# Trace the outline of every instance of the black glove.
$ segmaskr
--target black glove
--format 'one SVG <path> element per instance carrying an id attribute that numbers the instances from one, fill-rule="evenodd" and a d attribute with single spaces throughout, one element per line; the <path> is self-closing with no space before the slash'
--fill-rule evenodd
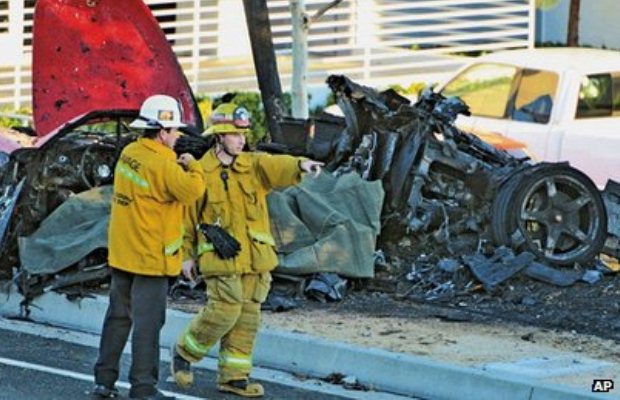
<path id="1" fill-rule="evenodd" d="M 177 140 L 174 146 L 174 150 L 178 156 L 184 153 L 188 153 L 198 160 L 212 147 L 214 146 L 215 141 L 213 135 L 205 137 L 197 136 L 185 135 L 181 135 Z"/>
<path id="2" fill-rule="evenodd" d="M 236 257 L 239 253 L 241 249 L 240 243 L 231 235 L 218 225 L 200 223 L 197 228 L 204 236 L 207 241 L 213 244 L 216 254 L 223 259 L 228 259 Z"/>

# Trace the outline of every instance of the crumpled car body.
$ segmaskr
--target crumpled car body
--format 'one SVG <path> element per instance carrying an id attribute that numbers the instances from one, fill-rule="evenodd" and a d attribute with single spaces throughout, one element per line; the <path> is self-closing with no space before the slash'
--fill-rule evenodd
<path id="1" fill-rule="evenodd" d="M 486 245 L 506 245 L 518 250 L 531 252 L 541 261 L 553 265 L 590 265 L 604 247 L 608 234 L 608 215 L 601 193 L 585 174 L 565 163 L 532 163 L 526 158 L 516 157 L 483 141 L 475 135 L 459 130 L 454 123 L 458 115 L 468 113 L 468 107 L 457 97 L 448 98 L 427 89 L 415 105 L 391 90 L 379 92 L 355 83 L 343 76 L 333 75 L 327 81 L 344 113 L 347 128 L 333 140 L 332 162 L 336 173 L 355 171 L 368 180 L 381 180 L 385 189 L 385 200 L 382 212 L 382 239 L 397 239 L 407 235 L 416 241 L 414 245 L 419 251 L 452 255 L 477 252 Z"/>
<path id="2" fill-rule="evenodd" d="M 87 190 L 112 183 L 116 160 L 125 145 L 136 139 L 136 133 L 128 130 L 127 125 L 136 114 L 136 110 L 106 110 L 92 112 L 67 124 L 34 145 L 15 149 L 6 153 L 6 161 L 0 168 L 0 266 L 0 276 L 7 278 L 13 276 L 13 269 L 21 269 L 18 247 L 18 238 L 32 234 L 49 214 L 66 201 L 78 194 Z M 36 274 L 38 267 L 34 264 L 29 272 Z M 27 133 L 17 133 L 26 137 Z"/>
<path id="3" fill-rule="evenodd" d="M 185 133 L 202 132 L 203 123 L 190 87 L 167 40 L 147 6 L 140 0 L 85 1 L 81 0 L 38 0 L 35 8 L 33 42 L 33 130 L 16 129 L 0 132 L 0 278 L 22 276 L 21 289 L 26 289 L 54 277 L 44 276 L 33 277 L 39 272 L 36 263 L 29 263 L 29 271 L 23 271 L 19 258 L 18 238 L 32 234 L 46 217 L 68 199 L 87 190 L 112 183 L 116 161 L 124 146 L 136 139 L 137 134 L 128 128 L 129 122 L 136 117 L 142 101 L 153 94 L 167 94 L 179 100 L 183 111 L 182 121 L 189 125 Z M 81 275 L 88 266 L 105 264 L 105 252 L 95 252 L 76 267 Z"/>

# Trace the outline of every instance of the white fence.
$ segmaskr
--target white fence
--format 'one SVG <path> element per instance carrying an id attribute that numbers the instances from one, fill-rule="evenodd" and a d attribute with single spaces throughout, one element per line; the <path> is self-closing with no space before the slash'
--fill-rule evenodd
<path id="1" fill-rule="evenodd" d="M 365 84 L 375 86 L 390 83 L 410 83 L 422 76 L 431 81 L 433 75 L 453 69 L 464 61 L 460 54 L 533 46 L 534 36 L 534 0 L 344 0 L 339 6 L 328 11 L 322 19 L 311 26 L 309 38 L 309 85 L 322 85 L 329 74 L 344 74 Z M 179 59 L 195 93 L 215 94 L 230 90 L 253 90 L 257 88 L 241 0 L 147 0 Z M 30 104 L 31 88 L 30 73 L 33 1 L 0 1 L 0 107 L 18 107 Z M 289 0 L 268 0 L 271 21 L 281 80 L 285 90 L 289 87 L 291 70 L 291 28 Z M 306 0 L 307 13 L 311 15 L 332 0 Z"/>

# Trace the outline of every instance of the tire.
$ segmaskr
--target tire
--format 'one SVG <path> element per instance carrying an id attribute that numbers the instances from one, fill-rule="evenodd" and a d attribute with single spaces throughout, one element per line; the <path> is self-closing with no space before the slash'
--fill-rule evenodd
<path id="1" fill-rule="evenodd" d="M 501 239 L 510 238 L 515 245 L 515 232 L 521 239 L 516 243 L 523 242 L 519 249 L 532 252 L 541 260 L 547 263 L 557 265 L 569 265 L 590 263 L 601 251 L 607 235 L 607 219 L 606 210 L 600 193 L 594 184 L 585 174 L 565 164 L 544 163 L 529 170 L 515 186 L 514 199 L 505 203 L 504 208 L 497 209 L 498 213 L 504 212 L 504 235 L 499 235 Z M 505 197 L 510 196 L 506 193 L 499 193 Z"/>
<path id="2" fill-rule="evenodd" d="M 515 197 L 515 193 L 524 176 L 523 171 L 519 171 L 501 185 L 491 207 L 491 215 L 490 232 L 493 242 L 497 245 L 511 246 L 511 236 L 515 229 L 514 218 L 510 218 L 509 210 L 512 210 Z"/>

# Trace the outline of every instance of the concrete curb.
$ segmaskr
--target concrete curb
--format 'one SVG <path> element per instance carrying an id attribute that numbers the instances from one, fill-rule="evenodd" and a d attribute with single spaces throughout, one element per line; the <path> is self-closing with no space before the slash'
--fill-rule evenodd
<path id="1" fill-rule="evenodd" d="M 254 359 L 256 365 L 316 377 L 323 377 L 335 372 L 355 377 L 362 383 L 386 392 L 432 399 L 479 400 L 513 399 L 518 400 L 566 400 L 611 398 L 610 394 L 592 393 L 565 386 L 547 384 L 536 380 L 510 376 L 505 373 L 490 372 L 478 369 L 455 366 L 418 357 L 374 349 L 367 349 L 316 338 L 307 335 L 273 330 L 262 330 L 258 336 Z M 29 318 L 34 321 L 90 333 L 99 334 L 107 305 L 107 297 L 100 296 L 71 301 L 64 296 L 51 291 L 36 298 L 31 304 Z M 193 315 L 175 310 L 168 310 L 166 323 L 162 332 L 161 343 L 165 348 L 175 341 L 178 335 L 190 320 Z M 0 315 L 6 317 L 21 315 L 21 296 L 13 291 L 5 300 L 0 297 Z M 216 349 L 212 349 L 209 355 L 216 355 Z"/>

